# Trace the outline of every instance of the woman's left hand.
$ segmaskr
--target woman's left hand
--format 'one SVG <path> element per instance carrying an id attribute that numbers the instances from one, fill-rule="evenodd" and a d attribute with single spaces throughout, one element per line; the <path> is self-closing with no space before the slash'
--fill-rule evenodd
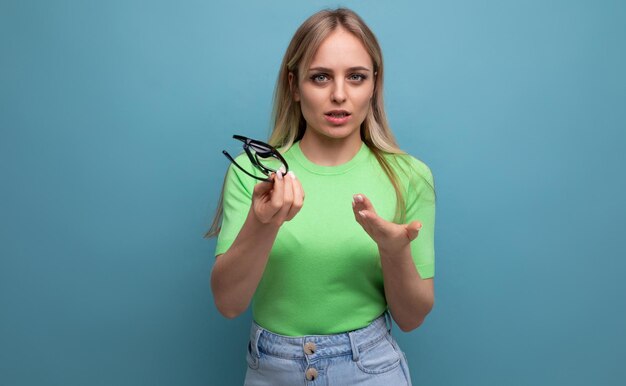
<path id="1" fill-rule="evenodd" d="M 400 251 L 416 238 L 422 226 L 418 221 L 414 221 L 408 224 L 396 224 L 385 220 L 378 216 L 370 200 L 364 194 L 357 194 L 353 196 L 353 212 L 356 220 L 368 234 L 378 245 L 379 249 L 392 253 Z"/>

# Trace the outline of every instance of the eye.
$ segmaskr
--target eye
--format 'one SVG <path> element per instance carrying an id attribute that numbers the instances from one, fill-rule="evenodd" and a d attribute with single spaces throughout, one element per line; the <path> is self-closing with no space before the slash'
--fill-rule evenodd
<path id="1" fill-rule="evenodd" d="M 367 79 L 367 75 L 359 73 L 353 73 L 348 76 L 348 80 L 353 81 L 359 83 Z"/>
<path id="2" fill-rule="evenodd" d="M 323 83 L 329 80 L 329 78 L 327 74 L 320 73 L 318 74 L 313 74 L 310 78 L 313 82 L 318 83 Z"/>

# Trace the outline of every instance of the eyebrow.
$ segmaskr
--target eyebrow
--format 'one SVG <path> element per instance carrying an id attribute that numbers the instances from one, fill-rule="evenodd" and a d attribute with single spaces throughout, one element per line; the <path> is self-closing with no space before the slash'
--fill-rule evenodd
<path id="1" fill-rule="evenodd" d="M 354 66 L 356 67 L 352 67 L 348 68 L 348 71 L 371 71 L 369 68 L 361 66 Z M 322 67 L 313 67 L 315 68 L 310 68 L 309 71 L 320 71 L 333 73 L 333 70 L 328 68 Z"/>

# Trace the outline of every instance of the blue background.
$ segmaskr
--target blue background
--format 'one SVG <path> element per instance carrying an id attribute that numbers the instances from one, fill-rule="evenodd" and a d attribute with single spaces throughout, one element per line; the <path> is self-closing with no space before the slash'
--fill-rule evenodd
<path id="1" fill-rule="evenodd" d="M 232 133 L 267 138 L 272 93 L 280 61 L 291 36 L 306 17 L 325 6 L 347 5 L 357 11 L 377 34 L 386 59 L 385 99 L 390 122 L 403 149 L 425 161 L 434 172 L 438 192 L 436 306 L 423 325 L 411 333 L 394 332 L 409 358 L 414 385 L 618 385 L 626 379 L 626 281 L 624 277 L 626 101 L 626 4 L 622 1 L 325 1 L 49 1 L 3 1 L 0 5 L 0 385 L 241 385 L 250 312 L 233 320 L 224 319 L 214 308 L 209 283 L 215 241 L 202 239 L 212 219 L 227 162 L 220 150 L 237 151 Z"/>

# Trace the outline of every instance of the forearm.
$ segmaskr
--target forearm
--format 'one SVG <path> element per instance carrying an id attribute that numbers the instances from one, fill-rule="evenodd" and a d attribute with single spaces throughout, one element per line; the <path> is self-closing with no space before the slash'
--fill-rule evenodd
<path id="1" fill-rule="evenodd" d="M 223 254 L 217 257 L 211 273 L 211 286 L 215 303 L 219 311 L 228 318 L 234 318 L 246 310 L 262 277 L 272 247 L 279 229 L 279 225 L 271 224 L 263 224 L 257 220 L 251 209 L 243 226 L 230 248 Z"/>
<path id="2" fill-rule="evenodd" d="M 432 280 L 423 280 L 417 270 L 411 254 L 410 246 L 408 245 L 400 251 L 388 252 L 379 248 L 384 281 L 385 296 L 393 317 L 401 330 L 407 332 L 416 328 L 421 324 L 433 307 L 434 299 Z"/>

